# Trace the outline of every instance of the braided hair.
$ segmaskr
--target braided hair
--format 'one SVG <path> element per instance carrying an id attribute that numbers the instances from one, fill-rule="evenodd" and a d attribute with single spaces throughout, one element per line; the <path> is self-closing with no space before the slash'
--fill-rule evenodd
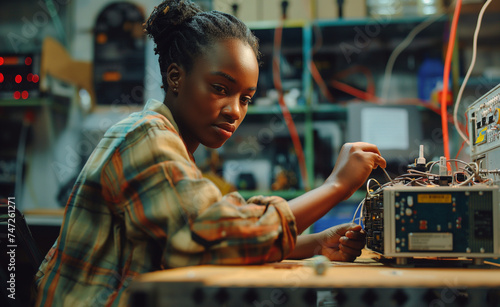
<path id="1" fill-rule="evenodd" d="M 159 55 L 160 70 L 165 73 L 170 64 L 177 63 L 189 73 L 195 59 L 209 46 L 219 40 L 235 38 L 247 43 L 253 50 L 258 60 L 260 59 L 259 44 L 256 37 L 244 23 L 232 15 L 218 11 L 202 11 L 198 5 L 188 0 L 166 0 L 154 9 L 149 18 L 145 23 L 145 30 L 156 44 L 155 53 Z M 166 80 L 166 75 L 162 72 L 162 79 L 165 92 L 167 91 L 168 84 Z"/>

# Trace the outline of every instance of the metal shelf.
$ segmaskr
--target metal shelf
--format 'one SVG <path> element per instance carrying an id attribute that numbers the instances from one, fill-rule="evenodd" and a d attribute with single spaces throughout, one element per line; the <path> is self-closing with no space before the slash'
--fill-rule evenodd
<path id="1" fill-rule="evenodd" d="M 52 105 L 53 101 L 51 99 L 43 98 L 29 98 L 24 100 L 6 99 L 0 99 L 0 107 L 32 107 L 43 106 Z"/>
<path id="2" fill-rule="evenodd" d="M 248 115 L 252 115 L 281 114 L 281 109 L 279 105 L 274 105 L 270 106 L 250 106 L 247 113 Z M 289 108 L 290 113 L 295 114 L 301 114 L 305 113 L 309 111 L 309 108 L 306 106 L 295 106 L 297 107 Z"/>

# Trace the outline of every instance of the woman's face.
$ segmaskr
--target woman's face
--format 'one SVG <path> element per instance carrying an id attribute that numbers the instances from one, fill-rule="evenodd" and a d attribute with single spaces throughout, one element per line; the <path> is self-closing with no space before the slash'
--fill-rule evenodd
<path id="1" fill-rule="evenodd" d="M 180 68 L 178 84 L 178 94 L 172 103 L 167 104 L 172 112 L 188 150 L 193 153 L 200 143 L 211 148 L 217 148 L 221 146 L 229 139 L 245 117 L 249 103 L 256 90 L 258 80 L 259 68 L 255 53 L 250 46 L 238 39 L 228 39 L 219 41 L 201 55 L 195 59 L 190 73 Z"/>

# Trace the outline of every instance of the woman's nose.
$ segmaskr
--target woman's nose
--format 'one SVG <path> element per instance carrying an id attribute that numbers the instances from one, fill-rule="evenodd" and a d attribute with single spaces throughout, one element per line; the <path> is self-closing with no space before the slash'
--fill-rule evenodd
<path id="1" fill-rule="evenodd" d="M 230 100 L 230 102 L 225 105 L 222 109 L 221 113 L 225 116 L 231 119 L 236 121 L 237 120 L 241 117 L 241 108 L 240 103 L 238 98 L 235 98 Z"/>

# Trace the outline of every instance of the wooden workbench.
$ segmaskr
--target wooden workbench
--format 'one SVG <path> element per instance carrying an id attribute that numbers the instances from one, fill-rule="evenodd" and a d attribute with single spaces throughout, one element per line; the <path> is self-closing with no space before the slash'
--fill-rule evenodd
<path id="1" fill-rule="evenodd" d="M 311 260 L 293 261 L 251 266 L 218 266 L 208 265 L 175 269 L 144 274 L 131 285 L 131 306 L 322 306 L 500 306 L 500 267 L 496 264 L 486 262 L 485 266 L 475 266 L 464 260 L 417 260 L 404 267 L 376 260 L 374 255 L 364 251 L 364 255 L 353 263 L 331 262 L 324 274 L 318 274 L 311 264 Z"/>

